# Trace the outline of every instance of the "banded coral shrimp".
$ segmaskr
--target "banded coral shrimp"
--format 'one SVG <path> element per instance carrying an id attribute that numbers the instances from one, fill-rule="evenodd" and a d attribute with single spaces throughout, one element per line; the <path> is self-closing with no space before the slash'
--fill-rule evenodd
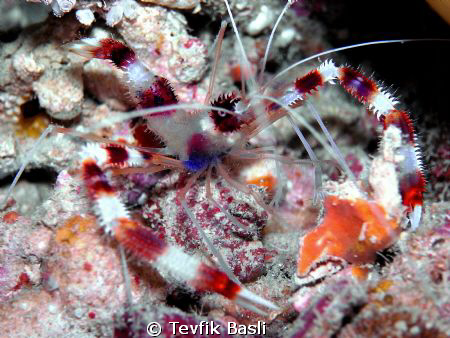
<path id="1" fill-rule="evenodd" d="M 270 96 L 275 96 L 272 92 L 268 92 L 267 97 L 257 97 L 257 95 L 263 96 L 264 95 L 258 87 L 253 94 L 250 90 L 246 98 L 248 101 L 240 99 L 244 102 L 240 106 L 241 108 L 243 104 L 246 109 L 242 111 L 238 110 L 234 107 L 234 111 L 226 110 L 221 110 L 224 114 L 221 115 L 220 113 L 214 114 L 217 120 L 221 120 L 218 118 L 227 118 L 227 124 L 220 124 L 218 128 L 228 128 L 231 119 L 230 125 L 236 127 L 236 123 L 239 124 L 241 123 L 238 118 L 239 113 L 244 116 L 248 113 L 251 113 L 253 108 L 255 116 L 249 116 L 250 122 L 244 120 L 243 124 L 248 125 L 248 137 L 258 133 L 259 129 L 265 124 L 270 125 L 273 121 L 279 117 L 286 113 L 277 110 L 281 110 L 280 107 L 284 107 L 290 105 L 290 98 L 292 99 L 299 98 L 294 91 L 287 94 L 283 92 L 285 89 L 276 88 L 282 93 L 279 97 L 279 103 L 275 102 L 272 107 L 275 112 L 281 114 L 279 115 L 268 116 L 264 114 L 259 114 L 260 112 L 264 112 L 263 100 L 269 100 Z M 200 175 L 199 171 L 203 170 L 203 174 L 206 174 L 207 178 L 209 175 L 209 170 L 211 164 L 215 160 L 221 159 L 220 156 L 215 153 L 217 149 L 211 154 L 210 149 L 202 149 L 205 144 L 207 137 L 202 133 L 198 136 L 192 140 L 192 131 L 190 131 L 190 134 L 193 145 L 193 151 L 191 148 L 191 155 L 184 150 L 180 150 L 182 147 L 179 145 L 172 145 L 172 149 L 178 149 L 178 152 L 174 152 L 176 156 L 171 157 L 166 154 L 162 154 L 155 152 L 151 154 L 152 158 L 150 158 L 154 166 L 149 169 L 151 170 L 157 170 L 162 169 L 166 167 L 172 167 L 185 170 L 187 166 L 190 171 L 194 173 L 191 180 L 188 182 L 194 184 L 194 183 Z M 123 152 L 123 145 L 119 144 L 115 144 L 114 147 L 110 141 L 108 145 L 104 146 L 96 146 L 94 145 L 90 148 L 85 148 L 86 152 L 92 157 L 96 159 L 101 156 L 99 152 L 108 153 L 110 156 L 114 151 L 116 155 L 116 153 Z M 87 180 L 87 186 L 92 188 L 91 195 L 93 195 L 95 200 L 99 199 L 97 195 L 98 191 L 92 187 L 96 183 L 103 189 L 102 192 L 109 191 L 111 187 L 107 185 L 103 179 L 104 178 L 100 179 L 100 174 L 96 175 L 93 175 L 93 177 L 98 177 L 98 181 L 95 181 L 95 179 Z M 316 85 L 318 85 L 318 78 L 317 73 L 311 73 L 313 75 L 309 75 L 309 77 L 302 79 L 304 80 L 299 79 L 299 83 L 300 91 L 307 92 L 316 88 L 314 87 L 316 86 L 308 87 L 308 85 L 311 85 L 311 82 L 305 80 L 312 78 L 314 74 L 316 74 Z M 258 158 L 259 157 L 276 158 L 280 160 L 284 160 L 282 157 L 276 157 L 276 155 L 266 152 L 264 152 L 249 154 L 241 152 L 239 154 L 242 158 L 246 155 L 252 159 Z M 234 186 L 238 190 L 244 190 L 247 194 L 251 195 L 261 202 L 261 197 L 257 194 L 242 185 L 238 185 L 234 184 Z M 332 65 L 328 63 L 323 65 L 322 69 L 319 68 L 319 73 L 330 71 L 331 72 L 336 70 Z M 235 97 L 224 97 L 224 105 L 231 106 L 237 101 Z M 126 147 L 128 150 L 128 154 L 129 158 L 141 161 L 143 160 L 138 158 L 140 155 L 136 153 L 130 155 L 132 152 L 133 147 Z M 164 91 L 169 96 L 171 96 L 171 90 L 168 90 L 166 85 L 164 83 L 158 82 L 159 90 Z M 156 109 L 138 113 L 138 115 L 142 114 L 162 113 L 164 110 L 160 108 Z M 175 105 L 164 108 L 168 109 L 166 112 L 171 110 L 180 109 L 177 113 L 181 111 L 183 105 Z M 217 164 L 217 170 L 221 172 L 222 177 L 228 177 L 228 173 L 219 167 L 219 164 Z M 218 103 L 216 102 L 216 106 L 210 107 L 209 109 L 214 112 L 220 112 L 219 107 L 217 107 Z M 205 109 L 200 105 L 194 105 L 189 108 L 196 110 Z M 188 141 L 189 137 L 186 137 L 184 141 L 180 141 L 181 145 L 190 143 Z M 133 243 L 128 244 L 131 246 L 136 246 L 140 243 L 134 239 Z M 180 192 L 180 196 L 183 197 L 183 193 L 188 189 L 181 189 Z M 106 121 L 109 126 L 113 123 L 113 119 Z M 168 130 L 166 134 L 169 135 L 173 134 L 173 130 Z M 184 156 L 186 159 L 187 163 L 180 163 Z M 92 164 L 86 163 L 86 168 L 93 167 Z M 181 204 L 184 209 L 187 209 L 186 202 Z M 128 230 L 132 233 L 133 232 L 132 228 L 128 229 L 126 227 L 122 230 Z M 128 114 L 127 119 L 131 118 L 131 116 L 138 116 L 132 114 Z M 195 218 L 187 211 L 188 216 L 192 219 Z M 126 239 L 129 236 L 125 236 L 126 237 L 123 241 L 126 247 Z M 171 143 L 167 141 L 178 141 L 175 139 L 171 140 L 165 140 L 169 143 Z M 276 214 L 276 212 L 272 212 L 269 208 L 270 214 Z M 143 246 L 151 244 L 149 243 L 143 243 Z M 242 57 L 244 64 L 245 62 L 245 56 Z M 257 81 L 254 79 L 250 79 L 247 81 Z M 121 158 L 119 155 L 119 159 L 123 160 L 123 153 Z M 301 83 L 308 82 L 306 86 Z M 292 163 L 292 161 L 288 161 L 286 158 L 287 163 Z M 188 109 L 188 105 L 183 106 L 187 109 Z M 360 86 L 369 85 L 365 83 Z M 116 163 L 113 160 L 110 164 Z M 158 129 L 161 134 L 162 126 L 161 129 Z M 89 139 L 94 140 L 94 136 Z M 143 255 L 143 252 L 140 252 L 141 256 Z M 251 87 L 250 83 L 247 87 Z M 367 99 L 364 95 L 363 99 Z M 195 224 L 195 220 L 191 221 Z M 122 171 L 123 174 L 127 171 Z M 229 150 L 225 148 L 226 152 Z M 134 65 L 136 61 L 132 63 Z M 143 150 L 142 148 L 137 150 Z M 116 172 L 120 172 L 118 169 Z M 106 223 L 110 223 L 107 220 Z M 177 114 L 175 113 L 169 113 L 172 114 Z M 253 119 L 254 123 L 251 122 Z M 230 178 L 228 181 L 231 182 Z M 102 216 L 105 217 L 104 213 Z M 233 120 L 238 120 L 234 122 Z M 71 132 L 66 132 L 69 134 Z M 171 255 L 173 257 L 177 257 L 172 255 Z M 242 65 L 245 67 L 245 64 Z M 261 203 L 259 204 L 266 205 Z M 85 137 L 88 139 L 89 137 Z M 191 128 L 195 129 L 194 127 Z"/>

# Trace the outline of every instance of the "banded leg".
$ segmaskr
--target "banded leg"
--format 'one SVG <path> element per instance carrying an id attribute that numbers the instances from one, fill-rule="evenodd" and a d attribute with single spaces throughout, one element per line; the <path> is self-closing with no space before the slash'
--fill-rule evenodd
<path id="1" fill-rule="evenodd" d="M 333 83 L 336 79 L 345 90 L 375 113 L 377 117 L 383 124 L 384 129 L 396 128 L 400 131 L 402 138 L 402 144 L 397 153 L 405 158 L 397 167 L 400 177 L 400 190 L 403 204 L 407 209 L 412 229 L 416 229 L 420 223 L 423 201 L 423 194 L 425 190 L 425 178 L 416 136 L 413 125 L 408 113 L 404 111 L 399 111 L 394 107 L 399 103 L 386 89 L 379 85 L 372 79 L 367 77 L 358 70 L 347 67 L 337 67 L 332 61 L 328 60 L 306 75 L 297 79 L 291 89 L 285 92 L 280 101 L 292 107 L 301 105 L 303 101 L 311 92 L 316 91 L 327 82 Z"/>
<path id="2" fill-rule="evenodd" d="M 138 102 L 138 108 L 149 108 L 178 103 L 178 100 L 167 79 L 156 75 L 147 68 L 137 57 L 133 50 L 124 44 L 116 40 L 109 38 L 102 39 L 86 38 L 69 44 L 69 50 L 88 59 L 94 58 L 108 60 L 115 66 L 123 71 L 127 78 L 130 92 Z M 163 114 L 169 114 L 168 112 Z"/>
<path id="3" fill-rule="evenodd" d="M 104 153 L 98 152 L 99 148 L 89 145 L 83 148 L 82 157 L 82 173 L 89 197 L 94 205 L 94 209 L 100 220 L 100 224 L 107 234 L 113 237 L 127 250 L 140 260 L 151 264 L 164 275 L 168 276 L 178 283 L 185 283 L 197 290 L 216 292 L 256 312 L 264 313 L 257 306 L 276 311 L 276 306 L 270 302 L 254 294 L 233 281 L 223 272 L 216 268 L 202 262 L 196 258 L 187 254 L 178 247 L 169 245 L 149 229 L 138 222 L 130 218 L 129 213 L 101 168 L 108 160 Z"/>
<path id="4" fill-rule="evenodd" d="M 178 99 L 171 85 L 167 79 L 163 77 L 155 75 L 152 71 L 147 68 L 143 62 L 139 60 L 133 50 L 121 42 L 110 38 L 104 39 L 87 38 L 71 43 L 68 47 L 71 52 L 82 56 L 88 59 L 101 59 L 109 61 L 116 67 L 122 70 L 126 78 L 126 82 L 130 95 L 134 98 L 137 103 L 137 109 L 153 108 L 178 104 Z M 134 121 L 133 132 L 135 138 L 140 144 L 145 145 L 151 136 L 147 133 L 143 133 L 141 128 L 144 124 L 144 130 L 149 129 L 161 137 L 166 145 L 170 145 L 173 140 L 163 136 L 176 134 L 177 131 L 182 132 L 184 125 L 180 126 L 175 123 L 174 119 L 170 119 L 178 112 L 174 109 L 152 113 L 138 119 L 138 121 Z"/>

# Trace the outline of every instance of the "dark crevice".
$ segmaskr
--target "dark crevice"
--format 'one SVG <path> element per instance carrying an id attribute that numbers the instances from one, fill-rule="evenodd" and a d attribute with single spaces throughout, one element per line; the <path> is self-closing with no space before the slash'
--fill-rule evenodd
<path id="1" fill-rule="evenodd" d="M 20 110 L 22 115 L 25 119 L 34 117 L 42 113 L 46 113 L 46 110 L 40 106 L 38 97 L 34 97 L 20 105 Z"/>
<path id="2" fill-rule="evenodd" d="M 348 310 L 348 313 L 342 318 L 341 325 L 337 331 L 332 335 L 331 334 L 331 338 L 337 338 L 347 325 L 351 324 L 353 320 L 361 311 L 364 308 L 365 304 L 357 304 L 350 306 Z"/>
<path id="3" fill-rule="evenodd" d="M 194 293 L 182 288 L 175 288 L 167 295 L 166 299 L 166 303 L 168 306 L 172 306 L 177 308 L 187 313 L 191 313 L 202 314 L 203 308 L 200 295 L 198 293 Z"/>
<path id="4" fill-rule="evenodd" d="M 368 154 L 376 154 L 379 148 L 379 140 L 374 138 L 369 141 L 367 145 L 366 150 Z"/>
<path id="5" fill-rule="evenodd" d="M 16 27 L 4 32 L 2 31 L 0 31 L 0 42 L 3 43 L 9 43 L 15 41 L 19 36 L 22 31 L 22 29 L 18 27 Z"/>
<path id="6" fill-rule="evenodd" d="M 32 169 L 25 171 L 22 175 L 20 179 L 22 181 L 26 181 L 32 183 L 44 183 L 53 185 L 56 181 L 58 174 L 57 172 L 50 168 L 35 168 L 37 169 Z M 13 182 L 16 172 L 12 174 L 7 176 L 1 179 L 0 180 L 0 187 L 7 187 Z"/>
<path id="7" fill-rule="evenodd" d="M 76 125 L 80 123 L 82 119 L 81 113 L 73 118 L 68 120 L 64 120 L 53 118 L 55 117 L 50 117 L 50 123 L 54 125 L 62 126 L 68 128 L 74 125 Z"/>
<path id="8" fill-rule="evenodd" d="M 395 246 L 394 246 L 387 248 L 377 253 L 374 264 L 375 264 L 376 269 L 380 271 L 387 265 L 392 263 L 394 259 L 398 252 L 397 251 Z"/>
<path id="9" fill-rule="evenodd" d="M 269 59 L 266 64 L 265 69 L 265 73 L 274 74 L 279 71 L 280 71 L 280 67 L 281 65 L 275 60 L 271 60 Z"/>
<path id="10" fill-rule="evenodd" d="M 203 32 L 208 31 L 212 32 L 213 35 L 215 35 L 219 32 L 221 24 L 220 20 L 213 21 L 211 17 L 203 14 L 194 14 L 190 11 L 184 11 L 183 14 L 188 22 L 188 26 L 189 34 L 198 38 Z"/>

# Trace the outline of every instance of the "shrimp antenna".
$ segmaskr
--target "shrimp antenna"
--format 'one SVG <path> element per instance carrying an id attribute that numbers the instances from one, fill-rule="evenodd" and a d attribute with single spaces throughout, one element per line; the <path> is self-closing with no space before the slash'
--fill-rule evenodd
<path id="1" fill-rule="evenodd" d="M 34 155 L 48 134 L 50 134 L 53 130 L 53 125 L 49 125 L 40 136 L 36 142 L 27 154 L 22 164 L 13 181 L 9 187 L 3 199 L 0 204 L 0 209 L 5 207 L 8 200 L 11 195 L 13 190 L 28 164 L 32 159 Z"/>
<path id="2" fill-rule="evenodd" d="M 211 241 L 207 236 L 199 223 L 192 212 L 189 208 L 185 200 L 181 199 L 181 204 L 184 210 L 196 228 L 204 242 L 205 242 L 207 247 L 216 258 L 217 258 L 219 265 L 230 279 L 231 280 L 238 284 L 241 284 L 237 278 L 233 273 L 231 269 L 223 257 Z"/>
<path id="3" fill-rule="evenodd" d="M 236 115 L 236 113 L 227 109 L 219 107 L 209 105 L 205 105 L 197 103 L 177 103 L 179 104 L 174 104 L 151 108 L 140 109 L 130 112 L 119 112 L 114 114 L 109 118 L 104 120 L 89 127 L 85 128 L 84 132 L 87 133 L 103 128 L 108 127 L 112 124 L 118 123 L 130 120 L 137 117 L 141 117 L 155 113 L 164 112 L 174 110 L 196 110 L 201 111 L 214 110 L 223 112 L 232 115 Z"/>
<path id="4" fill-rule="evenodd" d="M 269 54 L 270 49 L 273 39 L 276 30 L 282 18 L 287 10 L 296 0 L 288 0 L 286 4 L 278 18 L 271 32 L 266 48 L 265 53 L 260 72 L 258 79 L 258 83 L 262 83 L 263 76 Z"/>
<path id="5" fill-rule="evenodd" d="M 233 15 L 230 8 L 228 0 L 224 0 L 230 19 L 237 40 L 239 45 L 243 60 L 244 67 L 244 71 L 243 73 L 244 75 L 246 70 L 250 71 L 250 64 L 247 57 L 246 53 L 244 49 L 243 44 L 238 31 L 237 28 Z M 253 76 L 249 75 L 247 79 L 244 77 L 245 81 L 246 80 L 250 81 L 250 87 L 256 87 L 256 82 Z"/>
<path id="6" fill-rule="evenodd" d="M 122 273 L 124 280 L 126 297 L 127 305 L 130 306 L 132 305 L 132 300 L 131 283 L 128 269 L 128 265 L 126 260 L 126 256 L 124 247 L 121 245 L 119 245 L 120 258 L 122 270 Z"/>
<path id="7" fill-rule="evenodd" d="M 303 134 L 296 124 L 293 117 L 294 115 L 294 109 L 290 108 L 291 107 L 285 105 L 280 101 L 276 99 L 269 96 L 261 95 L 257 95 L 258 98 L 269 100 L 279 105 L 288 112 L 287 117 L 290 124 L 296 133 L 306 150 L 311 160 L 314 164 L 315 175 L 314 179 L 315 179 L 314 185 L 315 189 L 315 195 L 314 193 L 313 203 L 316 204 L 323 199 L 322 178 L 322 170 L 317 157 L 310 145 L 307 141 Z M 312 128 L 308 123 L 307 125 L 311 131 Z M 320 138 L 319 142 L 324 143 L 324 141 Z"/>
<path id="8" fill-rule="evenodd" d="M 213 94 L 214 84 L 216 77 L 217 68 L 218 66 L 221 54 L 221 49 L 225 31 L 227 26 L 227 22 L 223 21 L 222 20 L 221 27 L 217 36 L 215 43 L 214 42 L 215 48 L 214 63 L 212 68 L 208 90 L 207 94 L 205 98 L 204 103 L 207 104 L 209 103 L 212 95 Z"/>
<path id="9" fill-rule="evenodd" d="M 283 75 L 299 65 L 322 56 L 327 55 L 341 51 L 356 48 L 374 45 L 387 44 L 401 43 L 410 42 L 422 42 L 441 41 L 450 42 L 450 39 L 441 39 L 428 38 L 424 39 L 407 39 L 387 40 L 383 40 L 367 42 L 345 46 L 332 49 L 319 53 L 315 54 L 311 56 L 301 60 L 293 64 L 285 69 L 281 71 L 265 84 L 264 88 L 267 88 L 270 84 Z"/>
<path id="10" fill-rule="evenodd" d="M 306 105 L 308 109 L 312 114 L 318 123 L 323 132 L 326 136 L 331 146 L 335 153 L 336 158 L 341 166 L 341 167 L 346 173 L 351 180 L 356 184 L 356 179 L 353 173 L 348 166 L 342 154 L 333 139 L 330 133 L 323 122 L 317 110 L 313 104 L 306 100 Z"/>

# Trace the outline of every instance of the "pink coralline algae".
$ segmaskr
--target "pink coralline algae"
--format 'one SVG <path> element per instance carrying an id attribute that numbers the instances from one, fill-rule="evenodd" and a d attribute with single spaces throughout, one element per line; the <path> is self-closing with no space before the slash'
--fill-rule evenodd
<path id="1" fill-rule="evenodd" d="M 294 307 L 301 313 L 294 323 L 293 329 L 290 332 L 289 336 L 293 338 L 315 337 L 328 335 L 324 332 L 331 332 L 339 327 L 345 315 L 350 314 L 353 307 L 359 306 L 365 302 L 365 295 L 353 281 L 342 278 L 333 280 L 329 284 L 324 290 L 320 290 L 315 294 L 300 295 L 301 291 L 294 299 Z"/>
<path id="2" fill-rule="evenodd" d="M 363 165 L 358 157 L 352 154 L 348 154 L 345 158 L 345 159 L 348 164 L 351 171 L 352 171 L 356 178 L 360 178 L 360 176 L 364 169 Z M 330 178 L 334 180 L 338 180 L 339 178 L 339 174 L 338 170 L 335 170 L 330 176 Z"/>
<path id="3" fill-rule="evenodd" d="M 448 210 L 444 221 L 443 224 L 435 229 L 436 233 L 437 233 L 444 236 L 450 236 L 450 209 Z"/>
<path id="4" fill-rule="evenodd" d="M 436 163 L 430 170 L 430 182 L 436 191 L 437 195 L 443 200 L 448 200 L 450 196 L 449 186 L 450 182 L 450 138 L 446 137 L 443 144 L 439 144 L 436 150 L 436 154 L 431 155 L 431 160 Z"/>
<path id="5" fill-rule="evenodd" d="M 10 215 L 6 214 L 6 223 L 4 216 L 2 222 L 0 222 L 0 230 L 2 234 L 2 237 L 0 241 L 0 300 L 4 302 L 11 299 L 25 286 L 31 285 L 28 273 L 32 271 L 33 266 L 30 261 L 22 260 L 21 257 L 20 252 L 24 252 L 27 243 L 26 238 L 26 234 L 21 233 L 20 226 L 24 226 L 29 225 L 29 219 L 19 216 L 15 222 L 12 222 Z M 37 280 L 33 278 L 33 282 L 38 282 L 39 278 L 37 275 Z"/>
<path id="6" fill-rule="evenodd" d="M 125 194 L 125 199 L 129 205 L 136 205 L 144 203 L 148 198 L 148 193 L 149 189 L 155 185 L 158 181 L 159 177 L 154 175 L 139 173 L 135 174 L 132 174 L 127 177 L 128 179 L 123 181 L 123 187 Z"/>
<path id="7" fill-rule="evenodd" d="M 275 253 L 263 247 L 260 240 L 261 232 L 267 221 L 267 213 L 253 206 L 248 197 L 242 194 L 233 194 L 230 189 L 218 182 L 212 186 L 218 195 L 218 202 L 238 220 L 244 228 L 240 228 L 233 224 L 220 210 L 209 202 L 205 196 L 205 189 L 200 185 L 195 187 L 188 193 L 187 200 L 188 206 L 192 208 L 195 216 L 206 235 L 212 240 L 214 245 L 225 258 L 235 275 L 243 282 L 248 282 L 256 279 L 265 272 L 265 260 Z M 150 198 L 146 205 L 144 205 L 142 217 L 159 233 L 162 238 L 175 243 L 194 253 L 198 251 L 207 252 L 204 242 L 196 227 L 192 223 L 177 201 L 175 186 L 182 184 L 182 180 L 177 181 L 177 175 L 167 177 L 160 181 L 156 186 L 159 198 Z"/>
<path id="8" fill-rule="evenodd" d="M 157 308 L 147 305 L 141 305 L 137 304 L 127 309 L 120 315 L 115 316 L 114 327 L 114 338 L 129 338 L 133 337 L 140 338 L 148 337 L 148 332 L 154 332 L 159 329 L 161 330 L 160 337 L 166 337 L 182 336 L 193 338 L 209 336 L 220 337 L 232 337 L 227 332 L 227 327 L 225 322 L 197 315 L 189 315 L 173 308 L 163 307 Z M 180 326 L 186 325 L 187 329 L 183 335 L 179 330 Z M 161 327 L 148 327 L 152 323 L 159 323 Z M 195 326 L 199 328 L 193 332 L 190 330 L 195 330 Z M 203 321 L 201 330 L 200 325 Z M 212 331 L 213 325 L 215 329 Z"/>

